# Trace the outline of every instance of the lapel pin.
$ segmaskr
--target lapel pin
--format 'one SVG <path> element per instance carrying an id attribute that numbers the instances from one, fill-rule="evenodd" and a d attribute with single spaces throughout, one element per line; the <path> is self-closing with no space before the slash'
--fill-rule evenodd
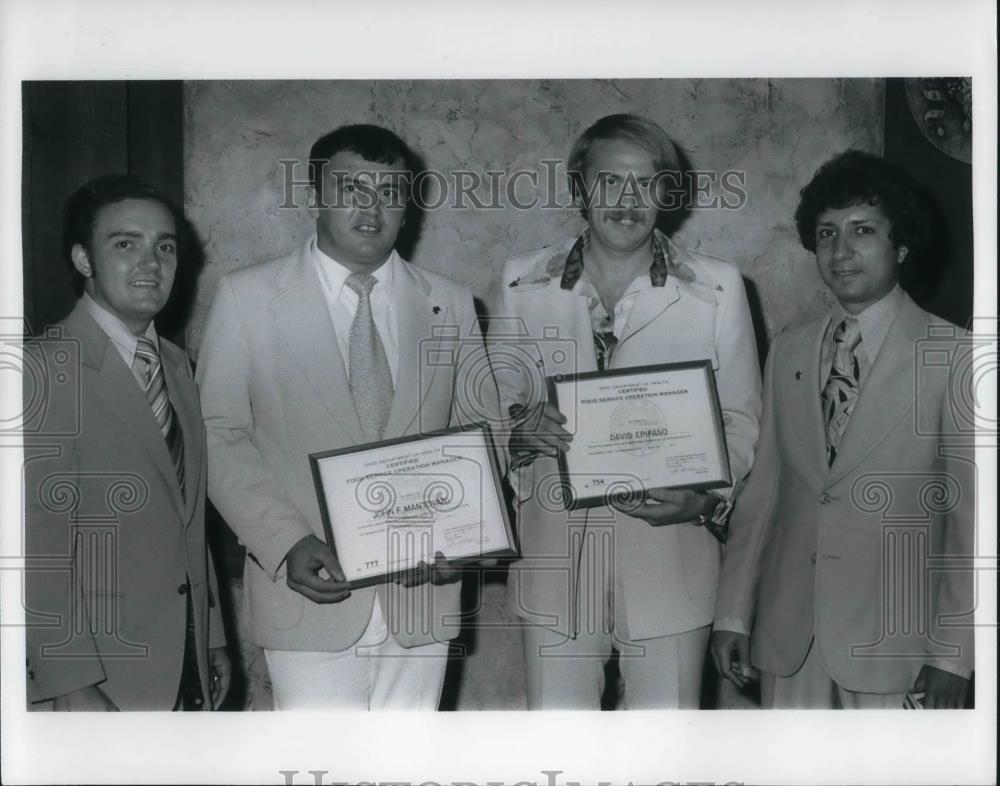
<path id="1" fill-rule="evenodd" d="M 797 380 L 801 380 L 802 375 L 802 371 L 796 371 L 795 374 L 795 379 Z"/>
<path id="2" fill-rule="evenodd" d="M 441 306 L 432 306 L 432 311 L 435 315 L 440 313 L 441 308 L 439 307 Z"/>

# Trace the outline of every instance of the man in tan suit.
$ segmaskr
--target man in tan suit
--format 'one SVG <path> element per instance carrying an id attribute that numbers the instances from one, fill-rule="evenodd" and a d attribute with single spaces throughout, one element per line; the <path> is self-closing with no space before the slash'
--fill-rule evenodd
<path id="1" fill-rule="evenodd" d="M 836 297 L 836 306 L 820 319 L 787 330 L 775 339 L 767 362 L 761 439 L 753 469 L 736 503 L 719 592 L 711 649 L 720 673 L 741 687 L 760 669 L 764 706 L 779 708 L 963 707 L 974 662 L 972 629 L 975 473 L 967 438 L 963 444 L 961 381 L 956 372 L 970 359 L 958 329 L 918 308 L 899 286 L 899 269 L 921 251 L 928 223 L 914 184 L 901 170 L 876 157 L 852 150 L 826 163 L 803 191 L 795 221 L 804 247 L 815 253 L 820 276 Z"/>
<path id="2" fill-rule="evenodd" d="M 481 418 L 466 372 L 477 368 L 469 353 L 485 357 L 470 290 L 405 261 L 393 250 L 412 198 L 407 184 L 417 169 L 415 155 L 395 133 L 372 125 L 342 126 L 316 141 L 310 153 L 317 232 L 290 256 L 232 272 L 222 278 L 207 323 L 197 367 L 208 439 L 210 497 L 247 549 L 245 592 L 251 638 L 264 649 L 278 708 L 436 709 L 442 690 L 449 640 L 458 634 L 459 572 L 439 558 L 434 568 L 423 567 L 404 581 L 350 591 L 334 552 L 326 543 L 308 454 L 440 429 Z"/>
<path id="3" fill-rule="evenodd" d="M 64 247 L 83 286 L 83 295 L 69 316 L 27 350 L 44 376 L 26 375 L 25 401 L 38 403 L 25 423 L 26 449 L 25 464 L 29 701 L 58 710 L 192 710 L 218 706 L 227 691 L 230 675 L 214 568 L 206 545 L 204 521 L 206 470 L 204 432 L 195 384 L 184 352 L 158 335 L 152 320 L 168 302 L 177 269 L 181 243 L 181 215 L 159 191 L 133 177 L 111 175 L 87 183 L 70 198 L 65 211 Z"/>

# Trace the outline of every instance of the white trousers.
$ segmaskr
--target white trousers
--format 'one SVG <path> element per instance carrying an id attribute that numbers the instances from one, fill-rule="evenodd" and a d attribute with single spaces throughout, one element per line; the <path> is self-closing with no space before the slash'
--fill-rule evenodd
<path id="1" fill-rule="evenodd" d="M 376 598 L 371 619 L 360 640 L 353 646 L 338 652 L 264 650 L 272 685 L 275 710 L 315 709 L 436 710 L 441 696 L 447 663 L 448 644 L 436 643 L 410 648 L 402 648 L 389 633 L 379 602 Z"/>
<path id="2" fill-rule="evenodd" d="M 605 688 L 604 665 L 611 656 L 613 647 L 620 650 L 619 666 L 624 684 L 623 709 L 698 709 L 702 672 L 710 630 L 710 625 L 673 635 L 635 641 L 616 641 L 611 632 L 581 633 L 575 640 L 541 626 L 528 625 L 523 630 L 528 709 L 600 709 L 600 698 Z"/>
<path id="3" fill-rule="evenodd" d="M 766 709 L 902 709 L 906 693 L 890 693 L 880 694 L 851 691 L 837 684 L 825 670 L 814 639 L 804 662 L 796 673 L 788 677 L 779 677 L 765 673 L 761 674 L 761 690 L 762 706 Z"/>

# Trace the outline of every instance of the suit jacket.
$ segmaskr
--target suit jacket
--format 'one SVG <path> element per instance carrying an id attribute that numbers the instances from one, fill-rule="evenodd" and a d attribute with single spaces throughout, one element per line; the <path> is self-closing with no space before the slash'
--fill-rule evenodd
<path id="1" fill-rule="evenodd" d="M 252 640 L 264 648 L 337 652 L 353 645 L 362 635 L 371 615 L 376 588 L 359 589 L 341 603 L 317 604 L 287 586 L 284 559 L 291 547 L 308 534 L 326 540 L 308 454 L 366 443 L 317 273 L 307 246 L 289 256 L 232 272 L 222 278 L 207 323 L 197 365 L 209 450 L 209 492 L 213 501 L 246 548 L 245 596 Z M 385 440 L 479 420 L 484 407 L 474 401 L 476 372 L 486 357 L 469 289 L 435 274 L 404 263 L 399 269 L 408 296 L 396 304 L 400 347 L 394 397 L 384 435 Z M 393 636 L 405 647 L 448 639 L 458 634 L 457 614 L 460 584 L 404 588 L 394 583 L 377 588 Z M 495 417 L 497 396 L 493 388 L 489 408 Z"/>
<path id="2" fill-rule="evenodd" d="M 908 691 L 920 667 L 927 662 L 967 674 L 973 669 L 971 614 L 973 602 L 971 570 L 955 562 L 930 571 L 927 560 L 974 555 L 975 468 L 969 450 L 944 447 L 961 439 L 954 398 L 962 381 L 955 373 L 967 359 L 957 328 L 923 311 L 906 297 L 862 388 L 833 465 L 827 466 L 819 377 L 821 347 L 830 316 L 785 331 L 774 341 L 765 372 L 765 403 L 758 457 L 733 513 L 717 608 L 717 621 L 736 620 L 751 634 L 753 664 L 772 675 L 788 676 L 798 671 L 814 639 L 826 671 L 838 684 L 852 691 L 891 693 Z"/>
<path id="3" fill-rule="evenodd" d="M 541 457 L 513 477 L 519 501 L 518 531 L 523 559 L 513 565 L 508 582 L 513 607 L 522 618 L 575 635 L 593 589 L 606 579 L 599 574 L 613 566 L 619 592 L 616 597 L 617 630 L 626 629 L 633 640 L 689 631 L 711 622 L 721 555 L 719 543 L 703 528 L 688 524 L 656 527 L 607 507 L 567 512 L 556 494 L 558 467 L 554 458 Z M 662 237 L 671 259 L 665 284 L 638 292 L 622 338 L 612 358 L 611 368 L 710 359 L 717 378 L 733 479 L 738 485 L 752 462 L 758 430 L 760 379 L 753 329 L 740 271 L 731 263 L 678 248 Z M 489 346 L 505 413 L 512 403 L 532 404 L 544 398 L 544 377 L 559 372 L 583 372 L 597 370 L 587 299 L 559 285 L 570 242 L 563 248 L 549 248 L 516 257 L 506 263 L 490 314 Z M 615 550 L 610 560 L 601 542 Z"/>
<path id="4" fill-rule="evenodd" d="M 172 709 L 179 689 L 186 629 L 186 593 L 191 593 L 202 690 L 208 695 L 207 649 L 225 644 L 214 569 L 205 541 L 204 508 L 206 475 L 204 433 L 196 389 L 184 351 L 160 338 L 160 353 L 165 382 L 184 437 L 186 495 L 181 492 L 165 441 L 144 395 L 116 348 L 80 303 L 66 319 L 26 349 L 36 373 L 26 375 L 25 401 L 34 403 L 27 409 L 25 463 L 29 702 L 49 699 L 96 683 L 122 709 Z"/>

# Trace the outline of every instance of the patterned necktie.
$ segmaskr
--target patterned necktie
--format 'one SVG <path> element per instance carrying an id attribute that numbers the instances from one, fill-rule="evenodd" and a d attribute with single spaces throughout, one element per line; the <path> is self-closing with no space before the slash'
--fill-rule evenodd
<path id="1" fill-rule="evenodd" d="M 371 441 L 381 440 L 393 399 L 393 385 L 389 364 L 373 318 L 370 297 L 371 292 L 378 279 L 368 274 L 350 274 L 345 284 L 358 295 L 358 306 L 350 329 L 349 348 L 349 369 L 350 387 L 356 410 L 367 438 Z"/>
<path id="2" fill-rule="evenodd" d="M 166 388 L 162 366 L 157 350 L 151 339 L 140 335 L 135 353 L 135 364 L 142 364 L 140 368 L 146 381 L 145 388 L 146 398 L 168 447 L 182 494 L 184 490 L 184 454 L 183 437 Z"/>
<path id="3" fill-rule="evenodd" d="M 833 335 L 834 354 L 830 374 L 822 393 L 822 401 L 826 430 L 826 442 L 828 463 L 832 466 L 857 399 L 860 379 L 860 366 L 856 350 L 861 341 L 860 327 L 856 318 L 848 317 L 839 324 Z"/>

